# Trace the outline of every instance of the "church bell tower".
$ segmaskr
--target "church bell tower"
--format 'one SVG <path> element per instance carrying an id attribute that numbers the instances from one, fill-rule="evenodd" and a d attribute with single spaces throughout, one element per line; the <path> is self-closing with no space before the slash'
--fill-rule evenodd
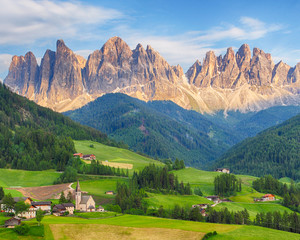
<path id="1" fill-rule="evenodd" d="M 75 209 L 77 210 L 80 210 L 81 194 L 80 185 L 79 186 L 79 181 L 78 179 L 76 188 L 75 193 L 75 203 L 76 201 L 75 205 Z"/>

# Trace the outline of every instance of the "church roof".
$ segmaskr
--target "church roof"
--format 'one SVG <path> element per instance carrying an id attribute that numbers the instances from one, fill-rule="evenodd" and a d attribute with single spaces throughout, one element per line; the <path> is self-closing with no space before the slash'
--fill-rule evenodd
<path id="1" fill-rule="evenodd" d="M 86 204 L 91 196 L 89 195 L 85 195 L 87 196 L 83 196 L 82 195 L 80 204 Z"/>

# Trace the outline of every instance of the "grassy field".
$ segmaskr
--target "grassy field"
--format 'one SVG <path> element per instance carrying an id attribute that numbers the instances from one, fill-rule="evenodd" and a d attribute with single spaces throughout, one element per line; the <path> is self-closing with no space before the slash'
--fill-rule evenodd
<path id="1" fill-rule="evenodd" d="M 114 212 L 87 212 L 83 213 L 75 213 L 75 215 L 80 217 L 89 219 L 102 218 L 114 217 L 118 215 L 122 215 L 120 214 L 118 214 Z"/>
<path id="2" fill-rule="evenodd" d="M 233 225 L 203 223 L 188 221 L 167 219 L 151 217 L 128 215 L 121 215 L 123 216 L 99 219 L 88 219 L 76 217 L 63 217 L 45 216 L 43 221 L 45 238 L 40 237 L 41 233 L 41 229 L 36 228 L 30 231 L 34 235 L 19 237 L 10 229 L 0 229 L 0 239 L 22 239 L 26 240 L 44 239 L 48 240 L 69 239 L 81 240 L 104 239 L 165 239 L 167 240 L 175 238 L 179 240 L 184 239 L 200 239 L 208 232 L 217 231 L 218 235 L 210 239 L 223 239 L 227 240 L 231 239 L 244 240 L 263 240 L 267 239 L 278 240 L 299 240 L 299 234 L 295 234 L 271 229 L 253 226 Z M 36 227 L 36 222 L 34 218 L 27 223 Z"/>
<path id="3" fill-rule="evenodd" d="M 105 192 L 108 191 L 112 191 L 116 192 L 116 188 L 117 182 L 123 182 L 128 183 L 129 180 L 127 178 L 113 177 L 108 177 L 104 178 L 95 180 L 82 181 L 80 182 L 80 186 L 82 191 L 86 191 L 93 196 L 96 202 L 102 205 L 104 205 L 108 203 L 111 203 L 115 197 L 115 195 L 106 195 Z M 74 188 L 76 187 L 73 183 L 72 187 Z"/>
<path id="4" fill-rule="evenodd" d="M 192 188 L 199 187 L 201 188 L 201 190 L 205 196 L 214 194 L 214 178 L 222 173 L 199 170 L 194 168 L 186 168 L 177 171 L 173 171 L 174 174 L 178 176 L 179 181 L 183 181 L 185 183 L 189 182 L 191 184 Z M 243 182 L 242 188 L 243 192 L 239 193 L 240 195 L 244 195 L 256 192 L 251 186 L 253 181 L 254 180 L 258 178 L 246 175 L 236 175 L 237 177 L 242 179 L 242 184 Z"/>
<path id="5" fill-rule="evenodd" d="M 228 202 L 223 202 L 214 207 L 214 209 L 219 210 L 225 207 L 227 207 L 229 211 L 240 211 L 244 209 L 245 208 L 248 210 L 250 217 L 253 220 L 255 217 L 257 213 L 262 212 L 276 211 L 280 211 L 282 214 L 285 210 L 289 213 L 292 212 L 291 210 L 279 204 L 275 203 L 246 203 Z"/>
<path id="6" fill-rule="evenodd" d="M 292 240 L 296 239 L 299 240 L 299 234 L 295 234 L 291 233 L 253 226 L 229 225 L 222 224 L 200 223 L 188 221 L 166 219 L 142 216 L 124 215 L 122 216 L 103 219 L 85 219 L 69 217 L 68 218 L 48 216 L 44 218 L 43 223 L 49 226 L 53 233 L 54 239 L 170 239 L 169 235 L 177 239 L 200 239 L 206 232 L 217 231 L 218 235 L 214 239 L 237 239 L 241 240 L 246 239 L 257 240 L 264 239 L 281 240 L 288 239 Z M 105 231 L 107 235 L 100 234 L 96 234 L 102 228 L 100 226 L 111 231 Z M 141 235 L 135 231 L 139 229 L 145 234 Z M 76 235 L 70 229 L 75 229 L 75 228 L 80 230 L 76 231 Z M 119 226 L 118 228 L 110 227 L 112 228 L 107 227 L 107 225 L 114 226 Z M 79 234 L 82 238 L 73 238 Z M 171 233 L 173 232 L 177 233 L 174 235 Z M 64 231 L 67 227 L 69 230 Z M 193 238 L 193 236 L 197 236 L 197 238 Z M 159 233 L 158 236 L 154 234 Z"/>
<path id="7" fill-rule="evenodd" d="M 84 154 L 93 154 L 95 155 L 97 160 L 118 163 L 132 164 L 134 170 L 140 170 L 142 169 L 150 163 L 154 163 L 158 165 L 163 166 L 164 164 L 160 162 L 140 155 L 128 150 L 114 147 L 112 147 L 95 142 L 89 141 L 74 141 L 75 147 L 77 152 L 80 152 Z M 95 146 L 92 148 L 89 146 L 91 145 Z"/>
<path id="8" fill-rule="evenodd" d="M 30 187 L 41 186 L 52 185 L 54 180 L 55 180 L 59 177 L 60 173 L 55 172 L 54 170 L 40 171 L 32 171 L 20 170 L 4 169 L 0 169 L 0 186 L 5 187 Z"/>
<path id="9" fill-rule="evenodd" d="M 161 194 L 147 193 L 149 197 L 144 199 L 148 202 L 150 208 L 151 207 L 158 208 L 162 205 L 165 209 L 172 208 L 177 204 L 181 206 L 182 207 L 186 207 L 186 206 L 190 207 L 195 204 L 207 203 L 212 204 L 213 204 L 213 202 L 209 200 L 206 199 L 206 198 L 195 195 L 165 195 Z"/>

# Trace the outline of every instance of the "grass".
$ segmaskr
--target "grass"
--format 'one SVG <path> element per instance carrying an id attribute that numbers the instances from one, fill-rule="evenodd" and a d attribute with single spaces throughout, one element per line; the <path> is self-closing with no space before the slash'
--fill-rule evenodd
<path id="1" fill-rule="evenodd" d="M 164 164 L 160 162 L 140 155 L 128 150 L 114 147 L 112 147 L 95 142 L 91 141 L 82 140 L 80 141 L 74 141 L 75 147 L 77 152 L 80 152 L 84 154 L 93 154 L 95 155 L 97 160 L 118 163 L 132 164 L 134 170 L 141 170 L 150 163 L 154 163 L 158 165 L 163 166 Z M 91 145 L 95 146 L 92 148 L 89 146 Z M 129 171 L 132 172 L 133 170 Z"/>
<path id="2" fill-rule="evenodd" d="M 290 233 L 271 229 L 254 226 L 234 225 L 203 223 L 188 221 L 167 219 L 143 216 L 125 215 L 121 216 L 101 219 L 88 219 L 76 217 L 65 217 L 45 216 L 43 220 L 45 239 L 49 240 L 58 239 L 78 239 L 82 240 L 89 239 L 172 239 L 201 239 L 205 233 L 215 231 L 219 234 L 210 239 L 222 239 L 227 240 L 231 239 L 244 240 L 264 240 L 268 239 L 277 240 L 299 240 L 299 234 Z M 10 229 L 0 229 L 0 239 L 43 239 L 38 236 L 29 236 L 19 237 Z M 35 219 L 28 221 L 29 224 L 36 225 Z"/>
<path id="3" fill-rule="evenodd" d="M 77 233 L 80 234 L 86 233 L 86 228 L 90 231 L 96 231 L 100 228 L 90 226 L 90 224 L 99 224 L 117 226 L 135 228 L 142 228 L 142 230 L 149 228 L 155 229 L 172 229 L 173 231 L 176 229 L 187 231 L 206 233 L 213 231 L 217 231 L 219 235 L 211 239 L 236 239 L 241 240 L 245 239 L 258 240 L 263 239 L 282 240 L 286 239 L 295 240 L 299 240 L 299 234 L 295 234 L 271 229 L 253 226 L 231 225 L 206 223 L 202 223 L 187 221 L 167 219 L 151 217 L 127 215 L 117 217 L 102 219 L 86 219 L 70 217 L 60 217 L 46 216 L 43 221 L 44 224 L 49 224 L 50 228 L 54 224 L 64 224 L 63 228 L 69 225 L 67 224 L 73 224 L 69 227 L 83 229 Z M 70 235 L 68 238 L 67 232 L 64 232 L 66 239 L 72 239 Z M 135 239 L 145 239 L 146 234 L 145 236 Z M 131 235 L 124 233 L 125 237 Z M 64 239 L 61 235 L 59 239 Z M 133 238 L 124 238 L 128 240 Z M 111 239 L 119 239 L 117 238 L 108 238 Z M 169 239 L 167 238 L 159 238 L 162 239 Z M 119 238 L 123 239 L 120 235 Z"/>
<path id="4" fill-rule="evenodd" d="M 277 203 L 247 203 L 227 202 L 223 202 L 214 207 L 214 209 L 219 210 L 225 207 L 227 207 L 229 211 L 240 211 L 244 209 L 245 208 L 248 210 L 250 217 L 253 220 L 255 217 L 257 213 L 262 212 L 266 213 L 267 212 L 280 211 L 282 214 L 285 210 L 286 211 L 289 213 L 293 212 L 289 209 Z"/>
<path id="5" fill-rule="evenodd" d="M 115 217 L 117 214 L 114 212 L 88 212 L 84 213 L 75 213 L 75 215 L 80 217 L 89 219 L 98 218 L 102 218 Z"/>
<path id="6" fill-rule="evenodd" d="M 187 168 L 176 171 L 173 171 L 174 174 L 178 176 L 179 181 L 183 181 L 185 183 L 189 182 L 190 183 L 192 188 L 199 187 L 200 187 L 201 190 L 204 196 L 206 196 L 215 194 L 214 189 L 214 178 L 223 173 L 216 172 L 199 170 L 194 168 Z M 252 187 L 252 183 L 257 177 L 250 176 L 246 175 L 236 175 L 237 177 L 242 179 L 242 192 L 236 194 L 239 196 L 243 196 L 244 200 L 242 201 L 253 202 L 253 200 L 252 196 L 247 196 L 248 194 L 252 194 L 256 192 Z"/>
<path id="7" fill-rule="evenodd" d="M 87 191 L 89 195 L 90 194 L 93 195 L 95 201 L 100 204 L 103 205 L 110 203 L 114 200 L 115 196 L 116 195 L 106 195 L 105 192 L 113 190 L 112 191 L 116 192 L 116 188 L 117 182 L 123 182 L 128 183 L 128 179 L 127 178 L 113 177 L 107 177 L 109 178 L 105 178 L 94 180 L 82 181 L 80 182 L 80 186 L 82 191 Z M 75 188 L 74 184 L 72 187 Z"/>
<path id="8" fill-rule="evenodd" d="M 161 194 L 147 193 L 149 197 L 145 199 L 149 205 L 149 207 L 158 208 L 162 205 L 165 209 L 172 208 L 177 204 L 181 206 L 181 207 L 185 207 L 188 206 L 189 208 L 193 205 L 196 204 L 207 203 L 212 204 L 214 203 L 207 199 L 206 198 L 195 195 L 165 195 Z"/>
<path id="9" fill-rule="evenodd" d="M 55 180 L 59 177 L 60 173 L 53 171 L 55 170 L 39 171 L 30 171 L 22 170 L 4 169 L 0 169 L 0 186 L 8 188 L 9 187 L 30 187 L 41 186 L 52 185 L 54 180 Z"/>

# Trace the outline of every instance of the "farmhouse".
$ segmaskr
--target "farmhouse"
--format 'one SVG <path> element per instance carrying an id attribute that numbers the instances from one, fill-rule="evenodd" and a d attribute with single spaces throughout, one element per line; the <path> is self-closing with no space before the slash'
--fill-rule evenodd
<path id="1" fill-rule="evenodd" d="M 112 191 L 106 191 L 105 194 L 110 195 L 114 195 L 114 192 Z"/>
<path id="2" fill-rule="evenodd" d="M 76 204 L 75 205 L 75 209 L 80 211 L 87 212 L 87 211 L 91 212 L 95 211 L 95 202 L 92 196 L 90 195 L 86 195 L 82 196 L 81 193 L 79 182 L 78 180 L 75 192 L 75 200 Z"/>
<path id="3" fill-rule="evenodd" d="M 5 221 L 5 225 L 4 226 L 8 228 L 15 228 L 13 227 L 17 226 L 21 224 L 21 219 L 17 217 L 13 217 Z"/>
<path id="4" fill-rule="evenodd" d="M 81 153 L 75 153 L 74 152 L 73 157 L 78 157 L 82 158 L 83 156 L 83 154 Z"/>
<path id="5" fill-rule="evenodd" d="M 32 202 L 31 205 L 36 207 L 36 211 L 38 209 L 44 210 L 42 211 L 50 212 L 51 210 L 51 206 L 52 202 L 50 201 L 41 201 L 39 202 Z"/>
<path id="6" fill-rule="evenodd" d="M 196 208 L 196 207 L 200 208 L 205 209 L 207 208 L 209 204 L 196 204 L 191 206 L 193 207 L 191 208 Z"/>
<path id="7" fill-rule="evenodd" d="M 214 196 L 207 196 L 206 198 L 209 200 L 214 202 L 215 203 L 219 203 L 220 202 L 220 198 L 218 196 L 212 195 Z"/>
<path id="8" fill-rule="evenodd" d="M 97 212 L 104 212 L 105 211 L 103 207 L 100 205 L 99 206 L 97 209 Z"/>
<path id="9" fill-rule="evenodd" d="M 228 173 L 229 175 L 230 171 L 228 168 L 218 168 L 215 170 L 217 172 Z"/>
<path id="10" fill-rule="evenodd" d="M 53 215 L 57 216 L 61 216 L 64 215 L 65 212 L 68 212 L 69 214 L 73 214 L 74 210 L 74 204 L 72 203 L 61 203 L 63 204 L 58 204 L 53 207 Z"/>
<path id="11" fill-rule="evenodd" d="M 81 157 L 85 160 L 96 160 L 96 156 L 93 154 L 87 154 L 89 155 L 84 155 Z"/>
<path id="12" fill-rule="evenodd" d="M 30 205 L 28 211 L 24 212 L 18 214 L 19 217 L 24 217 L 27 219 L 36 217 L 36 212 L 39 208 L 40 209 L 44 211 L 49 212 L 51 211 L 51 206 L 52 202 L 50 201 L 48 201 L 34 202 L 31 198 L 27 197 L 14 197 L 13 199 L 15 203 L 22 201 L 23 202 L 26 204 Z M 11 212 L 15 213 L 14 209 L 6 209 L 5 204 L 1 204 L 1 209 L 2 211 Z"/>

